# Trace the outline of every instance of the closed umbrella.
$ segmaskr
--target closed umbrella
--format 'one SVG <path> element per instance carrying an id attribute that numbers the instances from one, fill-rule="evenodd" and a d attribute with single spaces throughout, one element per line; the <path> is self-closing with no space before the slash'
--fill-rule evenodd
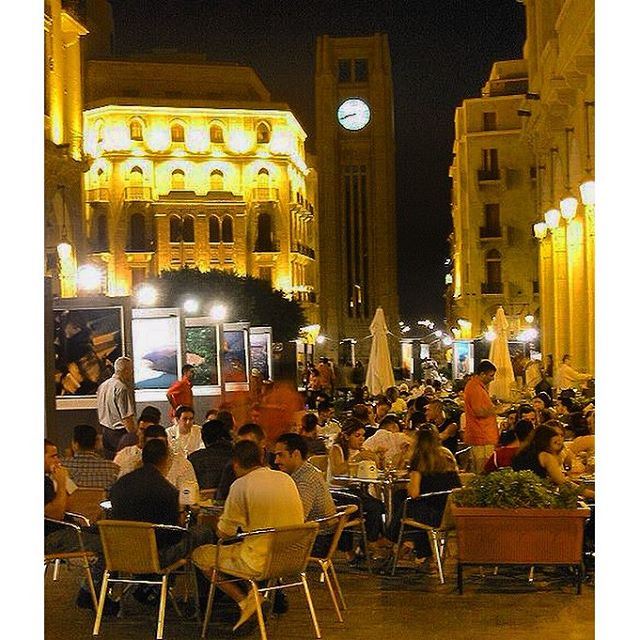
<path id="1" fill-rule="evenodd" d="M 508 401 L 512 399 L 512 391 L 515 386 L 515 378 L 508 346 L 508 323 L 502 305 L 497 310 L 493 323 L 493 330 L 495 337 L 491 345 L 489 357 L 490 361 L 495 365 L 497 369 L 495 379 L 489 384 L 489 394 L 496 397 L 501 400 Z"/>
<path id="2" fill-rule="evenodd" d="M 388 330 L 386 323 L 383 309 L 378 307 L 369 328 L 372 336 L 372 343 L 365 383 L 368 388 L 370 393 L 374 395 L 384 393 L 386 389 L 394 385 L 394 378 L 391 360 L 387 338 Z"/>

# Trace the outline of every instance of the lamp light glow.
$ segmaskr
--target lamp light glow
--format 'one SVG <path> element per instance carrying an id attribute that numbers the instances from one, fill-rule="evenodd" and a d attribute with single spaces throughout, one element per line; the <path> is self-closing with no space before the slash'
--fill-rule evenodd
<path id="1" fill-rule="evenodd" d="M 568 195 L 560 201 L 560 208 L 561 214 L 564 219 L 568 221 L 572 219 L 576 214 L 578 205 L 578 201 L 573 195 Z"/>
<path id="2" fill-rule="evenodd" d="M 188 313 L 196 313 L 199 309 L 200 305 L 199 301 L 193 298 L 188 298 L 190 299 L 185 300 L 183 304 L 183 309 Z"/>
<path id="3" fill-rule="evenodd" d="M 497 336 L 495 332 L 491 329 L 491 330 L 486 331 L 484 335 L 485 340 L 489 341 L 490 342 L 494 340 Z"/>
<path id="4" fill-rule="evenodd" d="M 587 180 L 580 185 L 580 191 L 582 203 L 587 206 L 591 206 L 595 205 L 595 181 L 591 180 Z"/>
<path id="5" fill-rule="evenodd" d="M 548 228 L 546 222 L 539 222 L 533 225 L 534 236 L 538 239 L 543 239 L 546 237 Z"/>
<path id="6" fill-rule="evenodd" d="M 210 313 L 210 317 L 215 321 L 220 322 L 225 320 L 227 313 L 227 309 L 225 305 L 219 303 L 215 303 L 211 308 Z"/>
<path id="7" fill-rule="evenodd" d="M 445 346 L 450 346 L 453 342 L 452 338 L 451 337 L 447 335 L 442 338 L 442 341 Z"/>
<path id="8" fill-rule="evenodd" d="M 158 295 L 156 288 L 151 285 L 145 284 L 140 287 L 137 292 L 136 296 L 138 304 L 145 306 L 150 306 L 154 305 L 157 299 Z"/>
<path id="9" fill-rule="evenodd" d="M 60 260 L 66 260 L 70 258 L 72 254 L 72 245 L 64 238 L 57 246 L 57 250 L 58 256 Z"/>
<path id="10" fill-rule="evenodd" d="M 552 208 L 545 213 L 545 218 L 546 226 L 550 229 L 556 229 L 559 225 L 561 216 L 561 212 L 558 209 Z"/>
<path id="11" fill-rule="evenodd" d="M 87 292 L 100 290 L 102 285 L 103 271 L 94 265 L 89 264 L 81 266 L 78 270 L 78 276 L 77 283 L 79 289 Z"/>
<path id="12" fill-rule="evenodd" d="M 323 335 L 318 335 L 316 341 L 317 344 L 324 344 L 326 340 L 325 336 Z"/>
<path id="13" fill-rule="evenodd" d="M 534 316 L 531 314 L 529 314 L 525 316 L 525 322 L 529 323 L 529 324 L 533 323 L 534 319 Z"/>

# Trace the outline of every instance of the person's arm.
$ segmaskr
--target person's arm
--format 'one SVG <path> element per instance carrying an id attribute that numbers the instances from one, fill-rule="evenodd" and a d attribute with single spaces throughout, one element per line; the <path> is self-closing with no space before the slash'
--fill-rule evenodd
<path id="1" fill-rule="evenodd" d="M 235 536 L 239 530 L 244 531 L 248 530 L 246 516 L 243 509 L 244 500 L 239 487 L 236 485 L 231 487 L 229 494 L 226 500 L 223 512 L 217 524 L 217 532 L 220 538 L 226 538 Z"/>
<path id="2" fill-rule="evenodd" d="M 458 431 L 458 427 L 457 423 L 453 422 L 447 426 L 443 431 L 439 433 L 439 437 L 441 442 L 449 438 L 455 436 Z"/>
<path id="3" fill-rule="evenodd" d="M 348 463 L 344 459 L 342 448 L 338 445 L 333 445 L 330 450 L 329 454 L 332 472 L 333 472 L 333 475 L 344 475 L 348 473 Z"/>
<path id="4" fill-rule="evenodd" d="M 55 482 L 56 493 L 54 498 L 46 504 L 44 509 L 46 517 L 61 520 L 63 519 L 66 511 L 67 503 L 68 498 L 66 488 L 68 473 L 65 467 L 59 465 L 52 471 L 52 475 Z"/>
<path id="5" fill-rule="evenodd" d="M 115 396 L 115 403 L 119 411 L 124 428 L 130 433 L 134 433 L 137 428 L 135 417 L 135 407 L 128 391 L 123 389 L 119 392 L 116 391 Z"/>
<path id="6" fill-rule="evenodd" d="M 410 471 L 409 482 L 407 489 L 408 497 L 414 498 L 418 497 L 421 493 L 420 489 L 421 481 L 421 473 L 417 471 Z"/>
<path id="7" fill-rule="evenodd" d="M 568 482 L 569 483 L 574 486 L 578 486 L 567 478 L 564 473 L 556 456 L 546 452 L 541 452 L 538 457 L 541 465 L 545 470 L 550 480 L 555 484 L 559 486 Z M 595 492 L 592 490 L 585 487 L 580 487 L 580 495 L 586 498 L 595 498 Z"/>

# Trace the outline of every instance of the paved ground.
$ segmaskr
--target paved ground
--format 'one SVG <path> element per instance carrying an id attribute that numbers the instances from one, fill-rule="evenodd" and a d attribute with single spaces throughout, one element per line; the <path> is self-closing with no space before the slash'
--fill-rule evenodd
<path id="1" fill-rule="evenodd" d="M 371 575 L 338 562 L 339 575 L 347 600 L 348 607 L 343 624 L 338 623 L 325 587 L 313 572 L 311 589 L 324 639 L 368 640 L 372 638 L 428 638 L 432 640 L 525 640 L 588 640 L 594 637 L 594 590 L 590 581 L 584 584 L 582 596 L 576 595 L 569 577 L 561 570 L 550 568 L 537 570 L 533 585 L 527 581 L 528 571 L 510 569 L 483 576 L 476 569 L 467 569 L 464 595 L 458 596 L 455 586 L 455 565 L 450 560 L 447 566 L 448 584 L 440 585 L 436 577 L 417 572 L 412 568 L 399 569 L 395 577 Z M 91 636 L 93 612 L 77 609 L 74 604 L 79 572 L 74 568 L 61 570 L 61 579 L 54 583 L 49 573 L 45 579 L 45 637 L 49 640 L 73 640 Z M 156 608 L 143 606 L 128 596 L 123 617 L 104 619 L 100 636 L 106 639 L 137 640 L 155 638 Z M 314 636 L 302 593 L 292 588 L 289 592 L 290 609 L 287 614 L 269 618 L 267 629 L 270 640 L 312 640 Z M 200 629 L 195 621 L 181 618 L 168 606 L 164 638 L 168 639 L 199 638 Z M 208 638 L 232 638 L 229 623 L 218 621 L 210 626 Z M 231 609 L 220 605 L 218 612 L 236 615 Z M 248 637 L 259 638 L 257 630 Z"/>

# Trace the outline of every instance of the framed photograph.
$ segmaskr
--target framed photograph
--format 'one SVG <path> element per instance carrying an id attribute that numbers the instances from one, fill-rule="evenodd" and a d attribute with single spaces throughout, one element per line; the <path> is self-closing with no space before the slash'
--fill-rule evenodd
<path id="1" fill-rule="evenodd" d="M 466 375 L 474 373 L 474 346 L 473 342 L 464 340 L 455 340 L 453 343 L 453 358 L 452 362 L 453 370 L 453 379 L 461 379 Z"/>
<path id="2" fill-rule="evenodd" d="M 255 368 L 259 370 L 262 376 L 263 380 L 272 379 L 272 332 L 271 327 L 251 327 L 249 331 L 250 355 L 250 369 Z"/>
<path id="3" fill-rule="evenodd" d="M 225 385 L 225 390 L 232 391 L 248 391 L 249 353 L 249 323 L 230 323 L 223 326 L 222 351 L 222 378 Z"/>
<path id="4" fill-rule="evenodd" d="M 197 388 L 210 387 L 216 387 L 220 385 L 220 364 L 218 354 L 218 328 L 210 318 L 185 318 L 185 364 L 190 364 L 194 366 L 194 372 L 193 385 L 195 394 Z"/>
<path id="5" fill-rule="evenodd" d="M 412 380 L 414 373 L 413 343 L 413 340 L 401 340 L 401 374 L 403 380 Z"/>

